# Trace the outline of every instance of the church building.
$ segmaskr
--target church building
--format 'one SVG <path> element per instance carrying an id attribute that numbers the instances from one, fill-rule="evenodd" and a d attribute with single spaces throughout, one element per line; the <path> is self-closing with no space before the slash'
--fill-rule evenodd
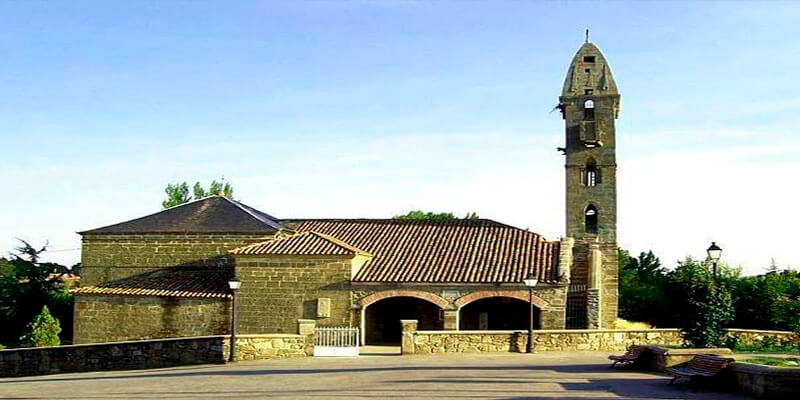
<path id="1" fill-rule="evenodd" d="M 364 344 L 399 343 L 402 319 L 418 319 L 418 330 L 525 330 L 530 322 L 530 297 L 522 279 L 535 276 L 533 325 L 537 329 L 584 329 L 613 328 L 617 317 L 618 279 L 617 269 L 615 123 L 621 99 L 607 61 L 597 47 L 588 41 L 580 47 L 569 66 L 558 106 L 565 122 L 565 145 L 558 149 L 565 154 L 566 188 L 566 233 L 559 241 L 492 220 L 280 219 L 221 195 L 208 197 L 125 222 L 82 232 L 82 283 L 75 291 L 74 340 L 75 344 L 156 338 L 229 334 L 232 314 L 232 293 L 227 282 L 235 276 L 242 284 L 237 292 L 236 331 L 243 334 L 296 333 L 298 319 L 314 319 L 317 326 L 359 326 Z"/>

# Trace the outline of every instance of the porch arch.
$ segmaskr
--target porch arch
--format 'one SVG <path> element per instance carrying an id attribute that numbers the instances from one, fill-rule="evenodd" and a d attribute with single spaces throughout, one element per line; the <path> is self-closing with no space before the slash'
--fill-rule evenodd
<path id="1" fill-rule="evenodd" d="M 506 297 L 518 299 L 527 302 L 530 300 L 529 293 L 524 290 L 507 291 L 493 290 L 487 290 L 483 291 L 477 291 L 466 295 L 459 298 L 454 301 L 454 305 L 459 309 L 472 302 L 478 300 L 493 297 Z M 532 303 L 541 310 L 543 310 L 549 307 L 549 303 L 534 294 L 532 298 Z"/>
<path id="2" fill-rule="evenodd" d="M 359 305 L 363 308 L 365 308 L 371 304 L 384 299 L 392 297 L 412 297 L 428 301 L 438 306 L 439 308 L 444 309 L 448 308 L 449 302 L 445 299 L 439 296 L 429 292 L 414 290 L 406 290 L 402 289 L 400 290 L 388 290 L 379 292 L 366 296 L 359 301 Z"/>

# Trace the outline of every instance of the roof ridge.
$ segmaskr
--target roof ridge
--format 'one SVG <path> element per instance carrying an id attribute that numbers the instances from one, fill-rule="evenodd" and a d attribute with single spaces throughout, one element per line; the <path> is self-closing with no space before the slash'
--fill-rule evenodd
<path id="1" fill-rule="evenodd" d="M 220 197 L 236 206 L 238 208 L 245 212 L 249 215 L 261 222 L 264 223 L 277 230 L 285 230 L 285 227 L 280 224 L 278 219 L 270 215 L 232 199 L 230 199 L 224 196 L 216 195 L 214 196 Z M 262 218 L 255 214 L 252 210 L 258 211 L 273 220 L 266 220 Z"/>
<path id="2" fill-rule="evenodd" d="M 243 246 L 230 250 L 229 253 L 234 254 L 249 254 L 244 251 L 252 249 L 257 249 L 263 246 L 277 245 L 278 243 L 300 238 L 306 236 L 312 235 L 318 238 L 326 241 L 342 249 L 355 254 L 368 256 L 372 257 L 372 254 L 347 243 L 344 241 L 335 237 L 315 231 L 310 230 L 306 231 L 298 232 L 288 235 L 277 237 L 264 241 Z"/>

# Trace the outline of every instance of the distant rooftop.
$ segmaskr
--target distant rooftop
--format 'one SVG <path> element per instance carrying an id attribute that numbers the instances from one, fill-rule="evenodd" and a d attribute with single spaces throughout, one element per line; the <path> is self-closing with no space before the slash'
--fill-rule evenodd
<path id="1" fill-rule="evenodd" d="M 273 233 L 285 229 L 278 219 L 239 202 L 222 196 L 212 196 L 163 210 L 159 212 L 139 218 L 116 224 L 81 232 L 80 234 L 168 233 Z"/>

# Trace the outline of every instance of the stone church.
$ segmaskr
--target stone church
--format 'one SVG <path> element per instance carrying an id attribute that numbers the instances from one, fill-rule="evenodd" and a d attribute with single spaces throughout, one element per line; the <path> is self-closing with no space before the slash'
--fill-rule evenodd
<path id="1" fill-rule="evenodd" d="M 558 106 L 565 121 L 565 146 L 559 148 L 566 158 L 566 235 L 559 240 L 548 240 L 538 234 L 491 220 L 280 219 L 236 201 L 216 195 L 117 224 L 82 232 L 82 286 L 75 290 L 74 343 L 85 343 L 169 337 L 227 334 L 231 325 L 232 295 L 227 282 L 234 276 L 242 282 L 237 295 L 237 333 L 296 333 L 298 319 L 314 319 L 318 326 L 359 326 L 364 344 L 399 342 L 401 319 L 419 319 L 419 330 L 526 330 L 530 320 L 529 293 L 522 280 L 532 275 L 539 279 L 533 295 L 535 329 L 582 329 L 613 328 L 617 315 L 618 280 L 617 274 L 615 124 L 621 101 L 609 65 L 597 47 L 587 40 L 580 48 L 569 66 Z"/>

